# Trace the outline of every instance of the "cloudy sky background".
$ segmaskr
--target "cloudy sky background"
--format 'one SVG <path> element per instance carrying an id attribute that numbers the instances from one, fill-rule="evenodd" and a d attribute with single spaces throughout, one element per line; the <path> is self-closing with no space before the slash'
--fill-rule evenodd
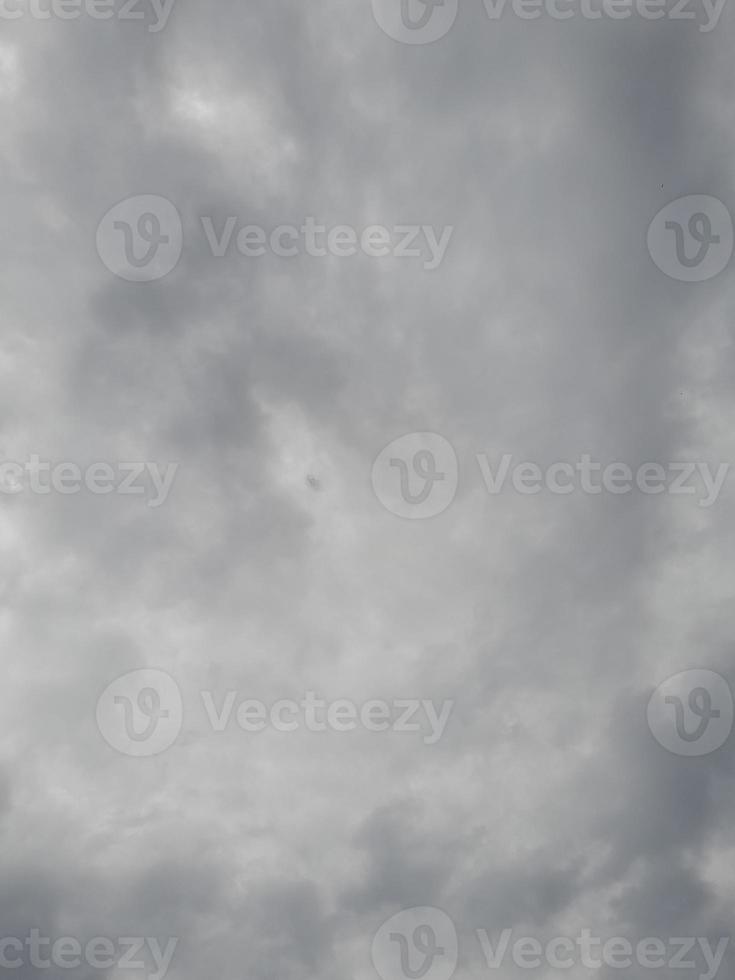
<path id="1" fill-rule="evenodd" d="M 726 461 L 735 458 L 733 269 L 702 285 L 667 279 L 646 253 L 646 227 L 659 209 L 682 194 L 712 194 L 735 209 L 735 88 L 732 8 L 710 34 L 685 21 L 489 21 L 480 1 L 463 0 L 455 28 L 437 44 L 409 48 L 379 30 L 368 1 L 178 0 L 165 30 L 150 34 L 144 22 L 5 21 L 0 38 L 3 270 L 0 453 L 8 459 L 179 461 L 177 482 L 165 506 L 151 510 L 140 497 L 24 495 L 2 497 L 2 736 L 0 914 L 3 935 L 181 936 L 171 978 L 374 979 L 369 943 L 381 921 L 405 906 L 444 907 L 467 936 L 477 927 L 538 935 L 723 936 L 732 933 L 735 740 L 706 758 L 677 758 L 655 743 L 645 724 L 650 691 L 675 671 L 706 666 L 735 681 L 731 563 L 735 538 L 731 485 L 709 510 L 690 497 L 486 494 L 473 455 L 537 460 Z M 443 740 L 427 746 L 416 733 L 208 733 L 197 698 L 202 688 L 272 701 L 315 691 L 325 698 L 453 698 L 457 705 Z M 274 227 L 282 223 L 454 225 L 454 236 L 441 268 L 428 273 L 417 260 L 211 257 L 199 216 Z M 95 700 L 117 675 L 148 665 L 174 674 L 189 708 L 178 743 L 156 759 L 117 755 L 95 728 Z M 158 283 L 132 285 L 112 276 L 94 251 L 97 222 L 118 200 L 145 192 L 175 201 L 184 221 L 185 249 L 177 269 Z M 393 438 L 424 429 L 440 433 L 455 446 L 462 474 L 456 502 L 433 521 L 403 521 L 382 508 L 370 489 L 372 460 Z M 465 941 L 458 977 L 483 975 L 478 945 Z"/>

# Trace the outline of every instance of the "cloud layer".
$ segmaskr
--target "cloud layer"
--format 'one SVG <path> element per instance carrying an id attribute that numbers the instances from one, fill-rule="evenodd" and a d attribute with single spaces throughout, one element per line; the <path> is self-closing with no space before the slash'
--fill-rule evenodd
<path id="1" fill-rule="evenodd" d="M 678 282 L 658 270 L 645 248 L 648 223 L 671 199 L 705 193 L 735 209 L 731 8 L 707 34 L 690 20 L 490 19 L 480 1 L 463 3 L 450 33 L 430 45 L 401 45 L 379 28 L 369 1 L 176 2 L 162 30 L 150 5 L 141 21 L 21 17 L 3 24 L 0 57 L 4 277 L 0 449 L 5 460 L 177 462 L 176 483 L 160 508 L 135 495 L 5 493 L 0 521 L 3 649 L 0 911 L 3 936 L 179 936 L 170 978 L 374 979 L 369 947 L 378 925 L 401 908 L 436 905 L 451 914 L 462 940 L 457 977 L 485 971 L 472 930 L 538 935 L 723 936 L 731 933 L 735 741 L 702 758 L 681 758 L 660 747 L 645 724 L 651 691 L 675 672 L 708 667 L 734 683 L 731 486 L 709 510 L 689 496 L 485 493 L 475 455 L 550 463 L 591 455 L 606 462 L 730 461 L 734 456 L 733 265 L 707 283 Z M 430 746 L 412 732 L 211 732 L 200 691 L 262 699 L 452 699 L 455 709 L 442 739 Z M 270 230 L 283 225 L 453 227 L 452 240 L 436 270 L 414 257 L 211 254 L 201 217 L 221 230 L 229 217 Z M 118 676 L 145 667 L 175 676 L 184 700 L 184 730 L 166 753 L 130 758 L 109 747 L 94 722 L 98 695 Z M 371 489 L 371 466 L 383 447 L 408 432 L 439 432 L 456 452 L 460 479 L 452 505 L 431 520 L 402 520 L 384 508 Z M 164 279 L 141 284 L 114 277 L 95 250 L 97 224 L 114 205 L 135 195 L 162 195 L 177 207 L 183 231 L 181 259 Z"/>

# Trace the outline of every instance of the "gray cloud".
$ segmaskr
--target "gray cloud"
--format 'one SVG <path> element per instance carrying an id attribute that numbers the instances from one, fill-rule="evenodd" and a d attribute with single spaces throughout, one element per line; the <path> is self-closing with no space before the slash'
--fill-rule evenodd
<path id="1" fill-rule="evenodd" d="M 732 266 L 708 283 L 680 283 L 661 274 L 646 251 L 647 224 L 668 201 L 687 194 L 713 194 L 734 211 L 730 11 L 709 35 L 687 21 L 489 21 L 480 2 L 463 5 L 452 32 L 432 45 L 407 47 L 385 36 L 368 3 L 178 3 L 163 31 L 149 34 L 146 22 L 8 20 L 0 41 L 4 271 L 0 449 L 5 460 L 178 462 L 179 471 L 167 503 L 156 511 L 137 496 L 3 495 L 1 596 L 4 639 L 0 916 L 5 936 L 40 928 L 70 934 L 179 936 L 171 977 L 371 977 L 370 939 L 382 920 L 404 906 L 439 905 L 453 916 L 461 935 L 513 925 L 545 935 L 583 926 L 629 936 L 729 934 L 733 739 L 705 758 L 669 755 L 646 728 L 646 703 L 655 686 L 679 670 L 709 667 L 733 682 L 730 485 L 709 511 L 689 497 L 485 494 L 475 454 L 547 464 L 590 454 L 602 461 L 732 460 Z M 255 698 L 430 698 L 456 701 L 445 736 L 433 747 L 411 733 L 206 732 L 198 692 L 212 686 Z M 211 255 L 200 221 L 208 215 L 220 229 L 229 216 L 270 229 L 314 216 L 322 224 L 455 227 L 444 262 L 431 273 L 407 258 Z M 95 727 L 95 700 L 116 676 L 147 666 L 174 674 L 186 703 L 183 733 L 168 753 L 138 760 L 115 753 Z M 405 522 L 384 510 L 370 489 L 371 465 L 384 446 L 407 432 L 441 432 L 454 446 L 461 466 L 457 499 L 442 516 Z M 112 205 L 135 194 L 163 194 L 180 210 L 185 240 L 179 265 L 161 281 L 134 284 L 112 276 L 95 251 L 96 226 Z M 457 975 L 478 968 L 463 952 Z"/>

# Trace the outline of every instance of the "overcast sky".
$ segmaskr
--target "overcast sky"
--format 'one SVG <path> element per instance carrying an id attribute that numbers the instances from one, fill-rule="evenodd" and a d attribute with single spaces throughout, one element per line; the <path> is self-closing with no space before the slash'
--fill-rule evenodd
<path id="1" fill-rule="evenodd" d="M 681 670 L 708 669 L 735 683 L 732 481 L 709 507 L 696 494 L 552 492 L 487 491 L 478 453 L 495 473 L 504 454 L 546 468 L 590 456 L 604 465 L 696 461 L 713 469 L 735 458 L 734 265 L 699 283 L 661 271 L 647 248 L 648 225 L 669 202 L 706 194 L 735 214 L 735 13 L 727 5 L 711 31 L 700 3 L 694 19 L 598 18 L 522 19 L 509 8 L 493 21 L 480 0 L 461 0 L 452 28 L 429 44 L 389 37 L 387 0 L 177 0 L 163 25 L 147 0 L 143 18 L 50 17 L 8 0 L 0 38 L 0 120 L 2 156 L 2 460 L 109 464 L 178 465 L 164 500 L 142 476 L 143 493 L 35 491 L 8 478 L 0 510 L 3 675 L 0 687 L 0 932 L 4 935 L 179 937 L 171 980 L 377 980 L 370 947 L 379 925 L 400 910 L 423 905 L 445 909 L 460 933 L 459 980 L 489 975 L 474 930 L 536 936 L 712 937 L 733 931 L 735 737 L 700 757 L 669 752 L 650 732 L 645 708 L 656 687 Z M 269 706 L 281 699 L 452 701 L 451 716 L 436 741 L 417 731 L 244 731 L 234 720 L 220 733 L 208 721 L 202 691 L 220 708 L 229 690 Z M 99 697 L 117 677 L 144 668 L 165 672 L 178 684 L 184 711 L 173 745 L 142 759 L 117 750 L 95 719 Z M 433 457 L 446 507 L 421 520 L 386 503 L 383 481 L 410 476 L 409 513 L 432 456 L 386 457 L 382 478 L 373 467 L 385 447 L 409 433 L 437 433 L 446 452 Z M 355 255 L 309 254 L 301 230 L 307 220 L 354 229 Z M 173 251 L 166 274 L 146 282 L 145 242 L 122 252 L 125 228 Z M 417 231 L 421 257 L 395 254 L 401 225 L 451 232 L 441 257 Z M 236 237 L 247 224 L 263 229 L 264 255 L 241 254 Z M 182 226 L 135 202 L 142 194 L 169 201 Z M 386 229 L 388 255 L 377 257 L 361 236 L 372 225 Z M 216 257 L 205 228 L 220 241 L 229 217 L 236 219 L 225 255 Z M 24 966 L 14 976 L 56 979 L 74 971 Z M 270 233 L 293 225 L 282 240 L 298 254 L 275 255 Z M 125 980 L 131 972 L 86 968 L 77 975 Z M 699 975 L 665 967 L 661 980 Z M 600 978 L 645 974 L 601 969 Z M 497 980 L 523 975 L 507 964 Z M 733 973 L 730 949 L 719 976 Z"/>

